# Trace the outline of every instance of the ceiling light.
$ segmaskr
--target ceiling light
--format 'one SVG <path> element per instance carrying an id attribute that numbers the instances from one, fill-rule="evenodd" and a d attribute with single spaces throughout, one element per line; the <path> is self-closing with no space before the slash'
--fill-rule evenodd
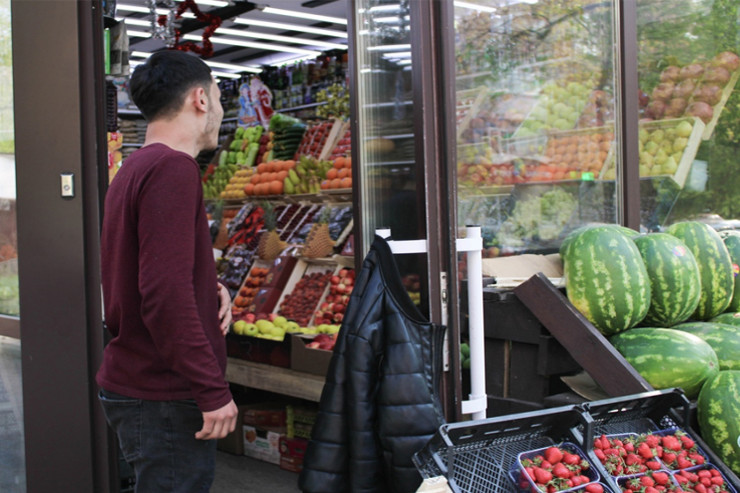
<path id="1" fill-rule="evenodd" d="M 383 58 L 390 59 L 394 59 L 411 58 L 411 52 L 409 51 L 407 52 L 395 52 L 387 53 L 383 54 Z"/>
<path id="2" fill-rule="evenodd" d="M 138 37 L 149 38 L 152 36 L 151 33 L 132 30 L 127 30 L 127 35 L 130 37 Z"/>
<path id="3" fill-rule="evenodd" d="M 218 7 L 225 7 L 229 5 L 229 2 L 221 0 L 197 0 L 197 4 L 202 5 L 206 5 Z M 175 0 L 180 2 L 184 0 L 182 0 Z"/>
<path id="4" fill-rule="evenodd" d="M 316 34 L 340 38 L 347 38 L 348 36 L 346 32 L 334 30 L 316 28 L 308 26 L 272 22 L 249 19 L 241 17 L 233 18 L 234 23 L 258 26 L 286 30 Z"/>
<path id="5" fill-rule="evenodd" d="M 410 44 L 397 44 L 395 45 L 384 45 L 368 47 L 366 51 L 387 51 L 389 52 L 410 50 L 411 46 Z"/>
<path id="6" fill-rule="evenodd" d="M 399 11 L 402 5 L 398 4 L 392 4 L 390 5 L 384 5 L 371 7 L 371 8 L 366 11 L 370 13 L 375 12 L 392 12 Z"/>
<path id="7" fill-rule="evenodd" d="M 221 37 L 212 36 L 209 40 L 213 43 L 217 43 L 250 48 L 273 51 L 293 53 L 304 55 L 309 55 L 315 57 L 319 56 L 321 53 L 317 51 L 298 48 L 281 45 L 260 43 L 239 41 Z M 198 41 L 202 40 L 202 37 L 197 35 L 188 34 L 182 37 L 187 40 Z"/>
<path id="8" fill-rule="evenodd" d="M 296 63 L 302 61 L 314 59 L 316 57 L 308 56 L 303 56 L 299 57 L 290 57 L 282 59 L 276 62 L 270 62 L 269 65 L 275 67 L 283 65 L 287 63 Z"/>
<path id="9" fill-rule="evenodd" d="M 261 73 L 263 69 L 254 67 L 242 66 L 233 64 L 203 60 L 206 64 L 212 67 L 244 72 L 257 73 Z"/>
<path id="10" fill-rule="evenodd" d="M 497 10 L 493 7 L 489 7 L 475 4 L 468 2 L 455 0 L 453 3 L 455 7 L 465 8 L 482 12 L 494 13 Z"/>
<path id="11" fill-rule="evenodd" d="M 119 21 L 123 20 L 124 21 L 126 25 L 146 26 L 148 27 L 152 25 L 152 22 L 147 20 L 130 18 L 127 17 L 122 19 L 116 19 Z"/>
<path id="12" fill-rule="evenodd" d="M 270 40 L 288 43 L 300 44 L 310 46 L 335 49 L 347 49 L 347 46 L 342 44 L 301 38 L 260 33 L 235 29 L 223 28 L 219 28 L 217 33 L 237 36 L 260 39 Z"/>
<path id="13" fill-rule="evenodd" d="M 116 4 L 116 10 L 121 10 L 148 14 L 152 11 L 148 8 L 137 5 L 121 4 Z M 155 13 L 158 15 L 166 15 L 171 11 L 168 9 L 157 8 L 159 9 L 155 9 Z M 188 18 L 195 18 L 195 14 L 191 12 L 183 12 L 181 17 Z"/>
<path id="14" fill-rule="evenodd" d="M 281 15 L 286 16 L 308 19 L 346 25 L 348 21 L 342 18 L 327 16 L 295 11 L 275 8 L 267 6 L 263 8 L 262 11 L 267 14 Z"/>
<path id="15" fill-rule="evenodd" d="M 224 72 L 216 71 L 212 71 L 211 73 L 214 77 L 229 78 L 235 79 L 241 77 L 241 75 L 237 74 Z"/>
<path id="16" fill-rule="evenodd" d="M 262 69 L 257 67 L 245 66 L 207 60 L 203 61 L 210 67 L 232 70 L 239 72 L 261 73 Z M 130 53 L 130 57 L 143 58 L 151 57 L 152 53 L 140 51 L 134 51 Z M 135 64 L 144 63 L 141 61 L 133 61 L 129 63 L 137 63 Z"/>

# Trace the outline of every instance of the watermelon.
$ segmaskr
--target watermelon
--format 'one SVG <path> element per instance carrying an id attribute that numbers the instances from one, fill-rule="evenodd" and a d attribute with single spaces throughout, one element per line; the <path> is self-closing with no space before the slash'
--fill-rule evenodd
<path id="1" fill-rule="evenodd" d="M 727 312 L 719 315 L 709 320 L 711 322 L 719 323 L 736 326 L 740 326 L 740 312 Z"/>
<path id="2" fill-rule="evenodd" d="M 722 239 L 716 231 L 706 224 L 695 221 L 684 221 L 669 226 L 666 232 L 681 239 L 691 251 L 696 259 L 699 269 L 702 287 L 701 297 L 698 305 L 691 318 L 697 320 L 707 320 L 725 311 L 728 307 L 732 299 L 734 287 L 734 280 L 730 255 Z"/>
<path id="3" fill-rule="evenodd" d="M 599 331 L 608 336 L 628 329 L 634 326 L 644 318 L 649 308 L 650 300 L 650 285 L 645 265 L 633 240 L 613 226 L 595 226 L 582 230 L 570 239 L 563 257 L 567 297 L 576 309 L 580 311 Z"/>
<path id="4" fill-rule="evenodd" d="M 740 371 L 728 371 L 721 371 L 706 382 L 697 399 L 697 418 L 701 435 L 704 440 L 716 455 L 736 474 L 740 474 L 740 418 Z"/>
<path id="5" fill-rule="evenodd" d="M 560 256 L 565 257 L 567 251 L 573 239 L 585 231 L 594 227 L 611 227 L 629 237 L 634 237 L 641 234 L 634 230 L 617 224 L 595 223 L 582 226 L 579 227 L 570 232 L 562 242 L 559 251 Z"/>
<path id="6" fill-rule="evenodd" d="M 613 336 L 609 340 L 619 353 L 656 389 L 679 387 L 683 389 L 688 398 L 697 397 L 703 383 L 718 372 L 719 365 L 717 356 L 709 344 L 695 335 L 671 328 L 634 328 Z"/>
<path id="7" fill-rule="evenodd" d="M 740 274 L 740 231 L 722 231 L 719 234 L 728 250 L 732 264 L 734 279 L 734 291 L 732 299 L 726 311 L 736 312 L 740 311 L 740 276 L 737 274 Z"/>
<path id="8" fill-rule="evenodd" d="M 709 344 L 714 350 L 718 358 L 720 370 L 740 370 L 740 328 L 733 326 L 724 324 L 708 322 L 689 322 L 676 325 L 672 328 L 693 334 L 699 337 Z"/>
<path id="9" fill-rule="evenodd" d="M 665 233 L 652 233 L 635 237 L 634 241 L 645 263 L 651 287 L 651 300 L 649 309 L 642 325 L 651 326 L 670 327 L 688 319 L 698 306 L 701 293 L 701 284 L 697 262 L 694 256 L 680 239 Z"/>

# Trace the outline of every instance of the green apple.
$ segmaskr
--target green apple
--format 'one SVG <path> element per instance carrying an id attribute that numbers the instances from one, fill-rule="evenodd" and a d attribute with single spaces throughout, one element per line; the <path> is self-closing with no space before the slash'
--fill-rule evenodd
<path id="1" fill-rule="evenodd" d="M 253 323 L 247 323 L 247 324 L 244 330 L 244 335 L 252 336 L 256 336 L 259 335 L 259 330 L 255 324 Z"/>
<path id="2" fill-rule="evenodd" d="M 281 327 L 285 327 L 288 321 L 284 316 L 278 316 L 273 319 L 272 323 L 276 326 Z"/>
<path id="3" fill-rule="evenodd" d="M 268 320 L 264 319 L 256 320 L 255 324 L 259 332 L 263 334 L 269 334 L 271 333 L 274 326 L 274 324 Z"/>
<path id="4" fill-rule="evenodd" d="M 677 171 L 678 165 L 675 159 L 670 155 L 665 162 L 661 166 L 664 174 L 673 174 Z"/>
<path id="5" fill-rule="evenodd" d="M 650 140 L 645 144 L 644 148 L 645 152 L 646 152 L 654 156 L 658 151 L 661 147 L 654 141 Z"/>
<path id="6" fill-rule="evenodd" d="M 665 131 L 659 128 L 650 133 L 650 140 L 659 143 L 664 139 L 665 135 Z"/>
<path id="7" fill-rule="evenodd" d="M 639 131 L 639 142 L 643 143 L 643 144 L 647 142 L 649 139 L 650 134 L 649 133 L 646 129 L 642 128 Z"/>
<path id="8" fill-rule="evenodd" d="M 232 330 L 233 332 L 238 335 L 244 335 L 246 330 L 247 322 L 243 320 L 239 320 L 233 323 Z"/>
<path id="9" fill-rule="evenodd" d="M 662 166 L 664 162 L 665 163 L 669 156 L 668 155 L 663 149 L 659 149 L 655 155 L 655 163 Z"/>

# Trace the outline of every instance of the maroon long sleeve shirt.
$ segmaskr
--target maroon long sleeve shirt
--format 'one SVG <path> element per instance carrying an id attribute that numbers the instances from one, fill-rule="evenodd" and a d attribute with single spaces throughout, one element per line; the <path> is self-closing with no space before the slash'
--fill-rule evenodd
<path id="1" fill-rule="evenodd" d="M 102 281 L 106 323 L 112 337 L 105 349 L 102 365 L 97 374 L 97 383 L 106 390 L 132 397 L 150 400 L 195 399 L 201 411 L 212 411 L 230 403 L 231 395 L 225 379 L 226 355 L 225 343 L 219 327 L 217 281 L 211 241 L 203 199 L 198 165 L 192 157 L 161 144 L 151 144 L 133 153 L 125 162 L 113 180 L 106 195 L 101 244 Z"/>

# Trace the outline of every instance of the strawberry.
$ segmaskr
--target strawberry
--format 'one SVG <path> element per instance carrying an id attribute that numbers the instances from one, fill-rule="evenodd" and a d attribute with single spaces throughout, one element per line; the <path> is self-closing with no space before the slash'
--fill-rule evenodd
<path id="1" fill-rule="evenodd" d="M 552 469 L 552 473 L 555 477 L 560 478 L 570 478 L 572 474 L 570 470 L 563 463 L 559 462 L 554 465 Z"/>
<path id="2" fill-rule="evenodd" d="M 563 452 L 557 447 L 553 446 L 546 449 L 544 453 L 544 457 L 549 463 L 554 464 L 559 463 L 563 458 Z"/>
<path id="3" fill-rule="evenodd" d="M 687 435 L 681 435 L 680 438 L 681 443 L 683 448 L 686 449 L 691 449 L 695 447 L 695 443 L 693 439 L 692 439 Z"/>
<path id="4" fill-rule="evenodd" d="M 650 476 L 645 475 L 645 476 L 640 477 L 639 480 L 640 484 L 644 486 L 654 486 L 655 482 Z"/>
<path id="5" fill-rule="evenodd" d="M 638 454 L 645 459 L 649 459 L 653 458 L 653 453 L 650 446 L 647 441 L 639 443 L 637 450 Z"/>
<path id="6" fill-rule="evenodd" d="M 539 483 L 544 485 L 545 484 L 552 480 L 552 474 L 547 470 L 541 467 L 533 468 L 535 482 Z"/>
<path id="7" fill-rule="evenodd" d="M 653 460 L 654 461 L 650 461 L 646 462 L 646 466 L 651 470 L 657 470 L 661 468 L 662 467 L 659 461 Z"/>
<path id="8" fill-rule="evenodd" d="M 599 460 L 603 463 L 606 461 L 606 456 L 601 448 L 594 448 L 594 453 Z"/>
<path id="9" fill-rule="evenodd" d="M 662 485 L 666 485 L 669 481 L 669 477 L 667 473 L 665 472 L 655 472 L 652 476 L 655 481 L 656 484 Z"/>
<path id="10" fill-rule="evenodd" d="M 576 465 L 580 463 L 581 459 L 579 455 L 577 454 L 573 454 L 568 452 L 564 452 L 562 462 L 568 465 Z"/>
<path id="11" fill-rule="evenodd" d="M 603 486 L 599 483 L 593 483 L 586 485 L 585 490 L 588 493 L 603 493 L 604 491 Z"/>
<path id="12" fill-rule="evenodd" d="M 645 442 L 650 448 L 654 448 L 658 446 L 660 442 L 660 438 L 657 435 L 649 434 L 645 437 Z"/>

